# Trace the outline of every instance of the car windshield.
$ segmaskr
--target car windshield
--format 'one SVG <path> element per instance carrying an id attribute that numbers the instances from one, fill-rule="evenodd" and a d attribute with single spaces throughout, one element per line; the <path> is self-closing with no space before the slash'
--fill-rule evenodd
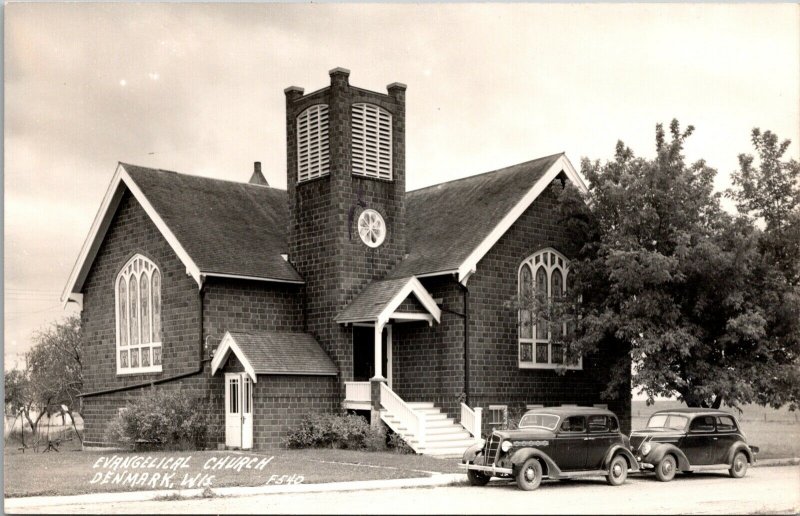
<path id="1" fill-rule="evenodd" d="M 535 428 L 535 427 L 553 430 L 558 426 L 559 416 L 548 414 L 525 414 L 520 421 L 518 428 Z"/>
<path id="2" fill-rule="evenodd" d="M 661 428 L 679 430 L 683 430 L 686 428 L 688 421 L 688 417 L 680 415 L 662 414 L 655 414 L 648 420 L 647 428 Z"/>

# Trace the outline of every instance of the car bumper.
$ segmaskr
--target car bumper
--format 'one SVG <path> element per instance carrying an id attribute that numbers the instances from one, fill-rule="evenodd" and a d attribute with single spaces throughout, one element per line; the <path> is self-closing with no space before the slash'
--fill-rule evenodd
<path id="1" fill-rule="evenodd" d="M 494 475 L 501 474 L 512 475 L 514 471 L 510 468 L 495 467 L 494 465 L 490 466 L 486 466 L 478 465 L 470 463 L 463 463 L 459 465 L 459 466 L 465 469 L 479 471 L 493 474 Z"/>

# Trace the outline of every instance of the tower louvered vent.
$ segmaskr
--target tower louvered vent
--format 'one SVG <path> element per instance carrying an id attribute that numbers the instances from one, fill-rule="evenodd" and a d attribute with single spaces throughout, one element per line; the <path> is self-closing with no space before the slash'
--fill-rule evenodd
<path id="1" fill-rule="evenodd" d="M 352 173 L 387 180 L 392 180 L 392 117 L 390 113 L 373 104 L 360 103 L 352 105 Z"/>
<path id="2" fill-rule="evenodd" d="M 329 174 L 328 112 L 328 106 L 324 104 L 318 104 L 308 108 L 297 117 L 298 182 L 324 176 Z"/>

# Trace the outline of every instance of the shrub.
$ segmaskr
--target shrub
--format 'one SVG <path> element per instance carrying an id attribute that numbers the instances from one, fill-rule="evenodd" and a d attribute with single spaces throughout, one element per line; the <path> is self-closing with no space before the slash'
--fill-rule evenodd
<path id="1" fill-rule="evenodd" d="M 299 426 L 289 431 L 285 439 L 286 446 L 290 448 L 322 448 L 326 447 L 373 451 L 385 449 L 385 430 L 371 427 L 364 417 L 352 414 L 345 415 L 315 414 L 306 417 L 300 422 Z"/>
<path id="2" fill-rule="evenodd" d="M 129 402 L 106 427 L 106 440 L 130 446 L 142 444 L 150 447 L 175 450 L 198 449 L 204 447 L 209 433 L 210 421 L 206 412 L 197 408 L 205 406 L 202 400 L 180 390 L 169 391 L 152 388 L 135 400 Z"/>
<path id="3" fill-rule="evenodd" d="M 403 454 L 411 454 L 415 453 L 414 451 L 408 444 L 399 434 L 392 432 L 389 436 L 388 448 L 396 453 Z"/>

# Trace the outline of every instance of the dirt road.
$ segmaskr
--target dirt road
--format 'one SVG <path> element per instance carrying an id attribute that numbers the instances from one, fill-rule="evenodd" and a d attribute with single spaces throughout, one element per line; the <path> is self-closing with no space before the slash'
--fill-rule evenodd
<path id="1" fill-rule="evenodd" d="M 623 514 L 630 513 L 649 514 L 800 513 L 800 466 L 751 468 L 745 479 L 735 480 L 721 473 L 683 475 L 668 483 L 657 482 L 652 476 L 632 478 L 623 486 L 612 488 L 599 479 L 546 482 L 535 492 L 521 492 L 513 483 L 493 481 L 489 486 L 481 488 L 462 485 L 432 488 L 378 490 L 374 491 L 270 495 L 242 497 L 222 497 L 198 500 L 156 501 L 63 506 L 15 511 L 29 513 L 138 513 L 147 514 L 170 513 L 396 513 L 429 514 L 523 513 L 556 514 L 594 513 Z"/>

